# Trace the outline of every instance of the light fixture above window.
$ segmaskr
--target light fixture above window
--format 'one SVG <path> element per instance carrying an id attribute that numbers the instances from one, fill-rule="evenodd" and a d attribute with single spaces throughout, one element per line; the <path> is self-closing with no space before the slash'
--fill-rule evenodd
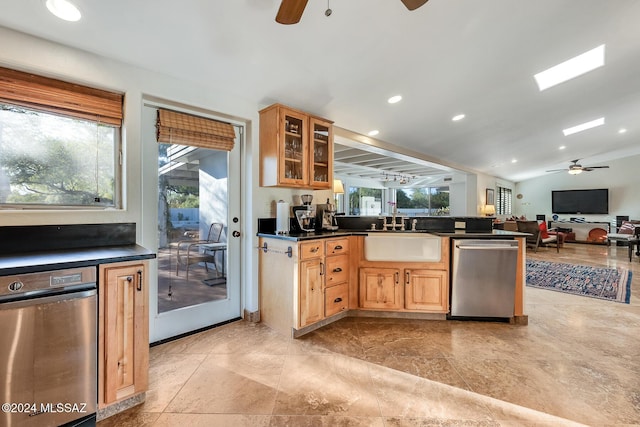
<path id="1" fill-rule="evenodd" d="M 587 122 L 568 128 L 564 129 L 563 132 L 564 136 L 567 136 L 605 124 L 605 119 L 606 118 L 603 117 Z"/>
<path id="2" fill-rule="evenodd" d="M 79 10 L 75 5 L 70 2 L 66 0 L 46 0 L 46 6 L 50 12 L 59 18 L 64 20 L 73 22 L 77 21 L 81 19 L 81 14 Z"/>
<path id="3" fill-rule="evenodd" d="M 400 102 L 402 100 L 402 96 L 400 95 L 396 95 L 394 96 L 393 96 L 388 99 L 388 103 L 393 104 Z"/>
<path id="4" fill-rule="evenodd" d="M 605 45 L 603 44 L 595 48 L 550 68 L 535 75 L 534 77 L 541 91 L 579 76 L 600 67 L 604 65 Z"/>

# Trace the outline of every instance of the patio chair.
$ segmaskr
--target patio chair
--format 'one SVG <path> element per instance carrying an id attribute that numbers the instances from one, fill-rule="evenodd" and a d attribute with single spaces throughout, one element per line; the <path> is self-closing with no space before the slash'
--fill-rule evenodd
<path id="1" fill-rule="evenodd" d="M 533 248 L 536 253 L 538 248 L 538 247 L 553 243 L 555 242 L 556 251 L 559 252 L 559 240 L 557 235 L 547 235 L 547 237 L 543 237 L 540 225 L 538 221 L 530 221 L 518 220 L 517 223 L 518 231 L 530 234 L 526 238 L 527 247 Z M 546 229 L 546 223 L 545 225 L 545 231 Z"/>
<path id="2" fill-rule="evenodd" d="M 211 223 L 206 240 L 189 240 L 179 241 L 177 245 L 177 253 L 176 276 L 179 276 L 180 265 L 184 265 L 186 272 L 186 279 L 188 282 L 189 276 L 189 268 L 191 264 L 203 263 L 207 272 L 209 271 L 208 267 L 208 263 L 212 263 L 216 271 L 218 271 L 215 261 L 216 251 L 209 251 L 201 246 L 213 243 L 219 243 L 223 228 L 223 224 L 219 223 Z"/>

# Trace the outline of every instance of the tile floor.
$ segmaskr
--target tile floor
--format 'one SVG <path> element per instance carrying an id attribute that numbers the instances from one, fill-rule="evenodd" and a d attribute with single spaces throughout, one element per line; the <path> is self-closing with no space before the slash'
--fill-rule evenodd
<path id="1" fill-rule="evenodd" d="M 528 327 L 496 323 L 346 318 L 297 340 L 282 337 L 264 325 L 240 321 L 151 348 L 150 387 L 145 404 L 98 423 L 98 427 L 121 426 L 416 426 L 621 426 L 640 425 L 640 264 L 637 257 L 629 264 L 626 248 L 575 244 L 566 244 L 558 256 L 553 249 L 541 249 L 530 258 L 632 268 L 633 276 L 631 305 L 530 288 L 526 288 L 526 312 L 529 316 Z"/>

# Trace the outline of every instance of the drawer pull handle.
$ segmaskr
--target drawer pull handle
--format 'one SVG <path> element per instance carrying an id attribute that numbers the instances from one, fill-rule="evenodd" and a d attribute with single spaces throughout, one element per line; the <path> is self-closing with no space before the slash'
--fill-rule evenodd
<path id="1" fill-rule="evenodd" d="M 342 268 L 338 267 L 334 269 L 333 272 L 337 273 L 338 272 L 342 272 Z"/>
<path id="2" fill-rule="evenodd" d="M 344 248 L 340 245 L 336 245 L 334 249 L 337 250 L 341 250 Z"/>
<path id="3" fill-rule="evenodd" d="M 337 303 L 342 302 L 342 298 L 340 297 L 339 297 L 335 299 L 334 302 L 335 303 Z"/>
<path id="4" fill-rule="evenodd" d="M 315 247 L 310 250 L 311 253 L 315 253 L 319 251 L 319 247 Z"/>

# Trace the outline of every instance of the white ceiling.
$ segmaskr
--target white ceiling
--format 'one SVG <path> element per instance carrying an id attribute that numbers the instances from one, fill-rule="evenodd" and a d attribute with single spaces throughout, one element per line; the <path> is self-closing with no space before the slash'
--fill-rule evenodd
<path id="1" fill-rule="evenodd" d="M 276 101 L 334 120 L 339 127 L 363 134 L 379 128 L 378 139 L 435 159 L 447 166 L 519 181 L 543 174 L 545 170 L 566 167 L 570 160 L 580 158 L 583 165 L 593 165 L 640 153 L 640 0 L 433 0 L 411 13 L 397 0 L 331 0 L 332 16 L 325 18 L 326 0 L 310 0 L 300 24 L 285 27 L 273 21 L 279 6 L 279 0 L 112 0 L 106 1 L 74 0 L 84 14 L 78 23 L 62 22 L 47 12 L 43 0 L 0 0 L 0 25 L 209 86 L 213 89 L 254 102 L 257 110 Z M 540 93 L 532 75 L 604 43 L 606 47 L 606 66 Z M 561 129 L 603 116 L 607 125 L 565 138 Z M 387 97 L 401 93 L 404 99 L 396 105 L 386 104 Z M 466 119 L 452 123 L 451 116 L 463 111 Z M 629 130 L 624 134 L 616 133 L 621 126 Z M 589 173 L 616 173 L 606 169 Z"/>

